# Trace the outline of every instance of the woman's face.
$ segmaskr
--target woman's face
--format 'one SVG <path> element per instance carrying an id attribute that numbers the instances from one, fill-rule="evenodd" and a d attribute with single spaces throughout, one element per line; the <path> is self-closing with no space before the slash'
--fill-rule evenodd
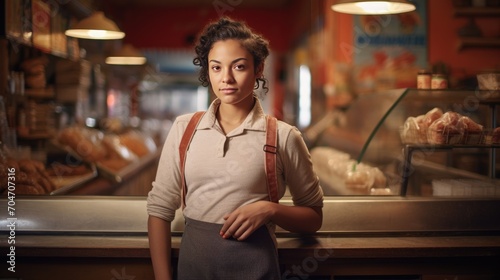
<path id="1" fill-rule="evenodd" d="M 223 103 L 236 105 L 242 101 L 253 102 L 253 98 L 252 94 L 255 86 L 256 79 L 263 71 L 255 71 L 253 57 L 242 45 L 239 40 L 229 39 L 230 40 L 218 41 L 214 43 L 208 55 L 209 75 L 209 79 L 212 89 L 215 94 Z"/>

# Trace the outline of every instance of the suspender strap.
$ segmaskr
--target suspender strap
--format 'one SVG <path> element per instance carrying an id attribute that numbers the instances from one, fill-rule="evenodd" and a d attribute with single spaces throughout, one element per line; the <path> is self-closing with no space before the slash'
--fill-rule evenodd
<path id="1" fill-rule="evenodd" d="M 263 148 L 265 152 L 265 168 L 267 177 L 268 185 L 268 189 L 270 201 L 278 203 L 279 200 L 278 195 L 278 187 L 276 169 L 277 140 L 277 119 L 271 116 L 266 116 L 266 121 L 267 125 L 266 130 L 266 143 Z"/>
<path id="2" fill-rule="evenodd" d="M 263 147 L 265 154 L 265 170 L 267 178 L 268 190 L 270 201 L 277 203 L 279 202 L 278 193 L 278 187 L 276 169 L 277 139 L 277 119 L 271 116 L 266 116 L 266 143 Z M 185 163 L 187 150 L 194 134 L 196 128 L 204 113 L 205 112 L 196 112 L 190 120 L 182 137 L 179 147 L 180 163 L 181 181 L 182 203 L 182 208 L 186 207 L 185 199 L 187 192 L 187 188 L 185 180 Z"/>
<path id="3" fill-rule="evenodd" d="M 182 204 L 182 208 L 186 207 L 185 206 L 185 197 L 187 192 L 187 188 L 185 180 L 185 161 L 188 147 L 194 134 L 196 128 L 204 113 L 205 112 L 196 112 L 194 114 L 189 122 L 183 135 L 179 146 L 180 166 L 181 178 Z"/>

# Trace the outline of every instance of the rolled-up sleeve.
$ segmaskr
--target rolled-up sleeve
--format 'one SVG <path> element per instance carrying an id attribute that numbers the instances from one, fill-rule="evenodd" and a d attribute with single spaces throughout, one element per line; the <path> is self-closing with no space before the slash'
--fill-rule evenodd
<path id="1" fill-rule="evenodd" d="M 282 154 L 283 170 L 283 174 L 293 200 L 294 205 L 317 207 L 323 207 L 323 192 L 320 185 L 319 179 L 313 169 L 311 158 L 310 154 L 300 132 L 297 128 L 293 127 L 289 132 L 285 141 L 284 154 Z"/>
<path id="2" fill-rule="evenodd" d="M 158 165 L 156 177 L 152 184 L 152 188 L 147 197 L 147 211 L 148 215 L 160 218 L 170 222 L 175 218 L 175 211 L 180 207 L 181 201 L 181 178 L 179 166 L 179 154 L 178 149 L 181 138 L 190 117 L 182 116 L 176 119 L 173 124 L 164 143 Z"/>

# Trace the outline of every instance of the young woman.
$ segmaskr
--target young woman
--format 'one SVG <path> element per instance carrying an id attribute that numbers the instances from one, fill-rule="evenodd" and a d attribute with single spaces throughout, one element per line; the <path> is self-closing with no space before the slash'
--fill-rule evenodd
<path id="1" fill-rule="evenodd" d="M 287 186 L 293 198 L 294 206 L 288 206 L 270 201 L 263 147 L 266 142 L 266 116 L 253 91 L 261 86 L 267 91 L 266 81 L 263 77 L 264 64 L 269 52 L 267 41 L 243 23 L 225 17 L 206 26 L 195 48 L 197 55 L 193 63 L 201 67 L 200 80 L 204 86 L 209 86 L 216 97 L 197 125 L 186 155 L 184 177 L 180 165 L 179 146 L 187 125 L 194 114 L 180 115 L 175 121 L 165 142 L 159 163 L 157 175 L 149 194 L 147 207 L 149 216 L 148 228 L 151 256 L 156 279 L 171 279 L 170 240 L 170 224 L 183 201 L 183 214 L 186 221 L 181 243 L 178 267 L 178 279 L 280 279 L 275 234 L 275 224 L 291 232 L 312 233 L 318 230 L 322 224 L 323 195 L 317 176 L 313 171 L 309 153 L 299 131 L 294 127 L 280 121 L 277 125 L 277 142 L 276 165 L 278 196 L 283 197 Z M 185 180 L 186 194 L 181 190 L 182 180 Z"/>

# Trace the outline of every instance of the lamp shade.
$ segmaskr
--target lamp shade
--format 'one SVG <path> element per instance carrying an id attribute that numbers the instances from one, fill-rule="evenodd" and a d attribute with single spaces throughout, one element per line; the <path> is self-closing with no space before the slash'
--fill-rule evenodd
<path id="1" fill-rule="evenodd" d="M 120 30 L 114 22 L 104 16 L 103 12 L 95 12 L 88 17 L 80 21 L 74 26 L 64 32 L 67 36 L 84 39 L 105 40 L 121 39 L 125 37 L 125 33 Z"/>
<path id="2" fill-rule="evenodd" d="M 405 0 L 388 0 L 384 1 L 370 0 L 340 0 L 336 3 L 331 6 L 332 10 L 337 12 L 350 14 L 361 15 L 371 15 L 394 14 L 403 13 L 413 11 L 416 9 L 415 5 Z"/>
<path id="3" fill-rule="evenodd" d="M 139 51 L 129 44 L 125 44 L 122 48 L 115 52 L 105 60 L 106 64 L 117 65 L 142 65 L 146 63 L 146 59 Z"/>

